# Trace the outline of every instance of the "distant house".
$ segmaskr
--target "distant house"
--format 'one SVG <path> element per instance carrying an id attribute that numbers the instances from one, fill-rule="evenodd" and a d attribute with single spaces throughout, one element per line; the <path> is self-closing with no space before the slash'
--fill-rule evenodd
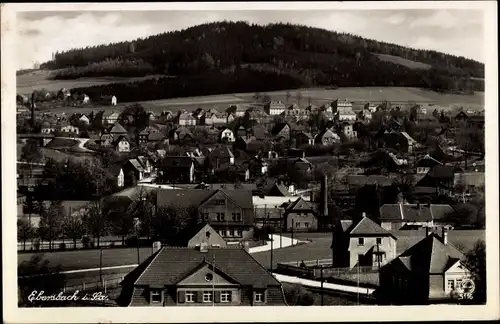
<path id="1" fill-rule="evenodd" d="M 300 132 L 294 136 L 296 142 L 296 146 L 299 147 L 305 145 L 313 145 L 314 143 L 314 138 L 310 133 L 304 132 Z"/>
<path id="2" fill-rule="evenodd" d="M 178 117 L 178 124 L 182 126 L 195 126 L 197 122 L 196 118 L 193 117 L 190 113 L 184 112 L 185 113 L 180 113 Z"/>
<path id="3" fill-rule="evenodd" d="M 71 125 L 67 125 L 63 127 L 61 127 L 60 131 L 64 133 L 79 134 L 79 128 Z"/>
<path id="4" fill-rule="evenodd" d="M 441 225 L 446 225 L 445 216 L 453 211 L 453 209 L 450 205 L 440 204 L 385 204 L 380 207 L 380 216 L 381 226 L 385 229 L 391 231 L 400 229 L 404 227 L 433 227 Z"/>
<path id="5" fill-rule="evenodd" d="M 465 262 L 464 254 L 448 242 L 448 235 L 444 230 L 441 236 L 435 233 L 429 234 L 419 242 L 408 249 L 386 265 L 381 268 L 379 280 L 379 295 L 383 304 L 423 305 L 434 302 L 450 301 L 454 295 L 462 290 L 462 282 L 471 278 L 471 272 Z"/>
<path id="6" fill-rule="evenodd" d="M 234 155 L 231 151 L 231 149 L 227 146 L 220 146 L 216 148 L 209 154 L 208 158 L 215 169 L 217 169 L 221 167 L 221 166 L 234 165 L 235 161 L 234 159 Z"/>
<path id="7" fill-rule="evenodd" d="M 348 102 L 347 99 L 344 101 L 337 101 L 336 106 L 337 110 L 336 112 L 340 121 L 355 121 L 356 119 L 356 114 L 353 110 L 353 106 L 352 102 Z M 332 112 L 335 113 L 335 111 Z"/>
<path id="8" fill-rule="evenodd" d="M 353 139 L 357 138 L 357 132 L 353 130 L 353 125 L 349 123 L 342 123 L 341 126 L 342 133 L 349 139 Z"/>
<path id="9" fill-rule="evenodd" d="M 156 116 L 154 112 L 152 111 L 148 111 L 148 114 L 147 112 L 149 119 L 149 120 L 154 121 L 156 118 Z"/>
<path id="10" fill-rule="evenodd" d="M 226 247 L 227 243 L 221 235 L 216 231 L 207 223 L 203 228 L 194 235 L 188 242 L 188 248 L 198 248 L 203 245 L 210 247 Z"/>
<path id="11" fill-rule="evenodd" d="M 396 244 L 397 238 L 372 220 L 364 214 L 360 221 L 354 224 L 346 231 L 349 239 L 348 252 L 349 258 L 348 263 L 348 267 L 352 268 L 357 266 L 364 267 L 377 267 L 382 266 L 396 257 Z"/>
<path id="12" fill-rule="evenodd" d="M 264 110 L 268 115 L 273 116 L 279 115 L 283 113 L 284 113 L 286 108 L 284 103 L 280 101 L 271 101 L 265 105 L 264 106 Z"/>
<path id="13" fill-rule="evenodd" d="M 177 156 L 165 156 L 160 162 L 158 168 L 158 181 L 165 183 L 191 183 L 195 181 L 194 172 L 195 168 L 193 160 L 189 157 Z"/>
<path id="14" fill-rule="evenodd" d="M 294 201 L 290 203 L 286 206 L 284 215 L 285 221 L 285 227 L 287 231 L 292 231 L 296 232 L 303 231 L 313 231 L 317 230 L 318 226 L 318 221 L 317 206 L 313 206 L 313 203 L 304 200 L 303 198 L 299 197 Z"/>
<path id="15" fill-rule="evenodd" d="M 106 131 L 101 134 L 100 139 L 101 146 L 107 147 L 112 146 L 113 140 L 113 135 L 111 134 L 107 131 Z"/>
<path id="16" fill-rule="evenodd" d="M 196 249 L 185 248 L 163 247 L 126 276 L 122 283 L 122 293 L 119 299 L 123 306 L 145 306 L 149 307 L 182 306 L 188 307 L 205 306 L 271 306 L 286 305 L 284 294 L 280 282 L 260 264 L 244 249 L 240 247 L 230 248 L 220 248 L 203 245 Z"/>
<path id="17" fill-rule="evenodd" d="M 41 133 L 44 134 L 51 134 L 55 132 L 55 127 L 48 122 L 44 122 L 41 127 Z"/>
<path id="18" fill-rule="evenodd" d="M 255 108 L 251 108 L 246 111 L 245 117 L 247 121 L 251 122 L 252 125 L 259 124 L 267 124 L 270 120 L 270 116 L 264 111 L 259 110 Z"/>
<path id="19" fill-rule="evenodd" d="M 89 123 L 90 125 L 90 121 L 89 117 L 84 114 L 82 114 L 82 115 L 79 119 L 79 121 L 84 123 L 88 125 Z"/>
<path id="20" fill-rule="evenodd" d="M 116 151 L 121 153 L 130 152 L 130 143 L 126 136 L 122 135 L 121 135 L 117 137 L 116 138 L 112 144 Z"/>
<path id="21" fill-rule="evenodd" d="M 417 168 L 417 174 L 427 174 L 431 169 L 432 168 L 438 165 L 443 165 L 441 162 L 435 159 L 428 154 L 418 161 L 416 166 Z"/>
<path id="22" fill-rule="evenodd" d="M 143 179 L 145 175 L 145 171 L 141 163 L 136 159 L 129 159 L 124 165 L 123 167 L 125 176 L 125 184 L 128 185 L 136 185 L 137 182 L 142 180 Z"/>
<path id="23" fill-rule="evenodd" d="M 426 173 L 424 177 L 417 182 L 416 186 L 423 187 L 432 187 L 436 188 L 439 194 L 448 194 L 452 192 L 454 186 L 455 172 L 455 167 L 451 166 L 439 165 L 435 165 Z"/>
<path id="24" fill-rule="evenodd" d="M 384 144 L 389 148 L 397 150 L 401 152 L 409 153 L 413 152 L 414 149 L 418 147 L 418 142 L 411 137 L 408 133 L 404 132 L 386 132 L 383 136 Z"/>
<path id="25" fill-rule="evenodd" d="M 226 128 L 222 130 L 220 134 L 220 140 L 222 141 L 226 141 L 230 143 L 236 142 L 235 141 L 235 136 L 232 130 L 228 128 Z"/>
<path id="26" fill-rule="evenodd" d="M 315 138 L 315 142 L 316 144 L 320 144 L 326 146 L 332 145 L 336 143 L 340 142 L 340 136 L 331 131 L 332 130 L 327 129 L 318 134 Z"/>
<path id="27" fill-rule="evenodd" d="M 245 114 L 247 109 L 248 108 L 242 105 L 231 105 L 226 111 L 226 113 L 233 115 L 235 117 L 243 117 Z"/>
<path id="28" fill-rule="evenodd" d="M 455 173 L 454 178 L 454 187 L 462 186 L 465 190 L 472 190 L 475 188 L 481 188 L 485 186 L 485 173 L 483 172 L 470 172 L 466 173 Z"/>
<path id="29" fill-rule="evenodd" d="M 178 141 L 185 142 L 192 141 L 194 138 L 193 134 L 186 128 L 186 127 L 182 126 L 177 128 L 170 131 L 170 136 L 173 141 Z"/>
<path id="30" fill-rule="evenodd" d="M 285 123 L 286 124 L 277 125 L 273 128 L 272 133 L 275 138 L 279 140 L 281 139 L 287 141 L 289 141 L 291 138 L 291 128 L 289 124 Z"/>
<path id="31" fill-rule="evenodd" d="M 148 143 L 149 142 L 154 142 L 159 141 L 163 139 L 163 137 L 158 129 L 154 128 L 155 127 L 148 126 L 139 133 L 139 143 L 144 144 Z"/>
<path id="32" fill-rule="evenodd" d="M 126 136 L 128 133 L 119 122 L 115 122 L 109 132 L 114 138 L 116 138 L 120 136 Z"/>
<path id="33" fill-rule="evenodd" d="M 203 125 L 222 125 L 227 123 L 227 118 L 225 114 L 223 113 L 218 112 L 217 110 L 212 108 L 213 109 L 210 109 L 201 116 L 201 120 Z"/>
<path id="34" fill-rule="evenodd" d="M 108 125 L 112 125 L 114 124 L 118 121 L 120 114 L 116 112 L 111 112 L 113 113 L 104 113 L 103 116 L 103 122 Z"/>
<path id="35" fill-rule="evenodd" d="M 111 104 L 112 106 L 116 106 L 117 104 L 117 97 L 113 95 L 111 98 Z"/>

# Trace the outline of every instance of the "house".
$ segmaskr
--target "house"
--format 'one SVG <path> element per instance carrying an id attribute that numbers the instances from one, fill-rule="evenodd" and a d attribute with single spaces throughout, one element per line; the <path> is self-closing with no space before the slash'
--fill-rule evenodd
<path id="1" fill-rule="evenodd" d="M 107 131 L 103 131 L 100 137 L 100 140 L 101 146 L 107 147 L 112 146 L 113 140 L 113 135 L 111 134 Z"/>
<path id="2" fill-rule="evenodd" d="M 194 172 L 195 166 L 192 158 L 188 157 L 180 156 L 166 156 L 159 162 L 158 171 L 158 181 L 164 183 L 191 183 L 195 180 L 194 176 Z"/>
<path id="3" fill-rule="evenodd" d="M 235 162 L 234 155 L 229 147 L 222 145 L 224 146 L 219 146 L 209 153 L 208 158 L 212 166 L 216 169 L 220 168 L 221 166 L 234 165 Z"/>
<path id="4" fill-rule="evenodd" d="M 144 178 L 145 174 L 145 171 L 141 163 L 136 159 L 129 159 L 123 166 L 124 173 L 125 177 L 125 185 L 135 185 Z"/>
<path id="5" fill-rule="evenodd" d="M 222 125 L 227 123 L 227 118 L 225 114 L 223 113 L 218 112 L 217 110 L 212 108 L 213 109 L 210 109 L 201 116 L 201 121 L 203 125 Z"/>
<path id="6" fill-rule="evenodd" d="M 336 143 L 340 142 L 340 136 L 328 129 L 327 129 L 316 135 L 315 140 L 315 144 L 320 144 L 326 146 L 332 145 Z"/>
<path id="7" fill-rule="evenodd" d="M 462 110 L 456 114 L 454 118 L 454 120 L 460 122 L 467 121 L 469 118 L 468 114 Z"/>
<path id="8" fill-rule="evenodd" d="M 461 187 L 467 191 L 470 191 L 476 188 L 484 188 L 485 184 L 485 172 L 468 172 L 466 173 L 455 173 L 454 178 L 454 187 Z"/>
<path id="9" fill-rule="evenodd" d="M 245 182 L 249 181 L 250 177 L 250 170 L 248 164 L 241 164 L 237 165 L 227 165 L 221 166 L 213 171 L 218 180 L 222 181 L 231 182 Z"/>
<path id="10" fill-rule="evenodd" d="M 219 137 L 221 141 L 228 141 L 226 142 L 231 143 L 235 142 L 235 136 L 232 130 L 228 128 L 226 128 L 222 130 Z"/>
<path id="11" fill-rule="evenodd" d="M 356 119 L 356 114 L 353 110 L 353 106 L 352 102 L 348 102 L 346 98 L 345 101 L 337 101 L 336 106 L 337 109 L 336 112 L 338 115 L 338 119 L 341 121 L 355 121 Z M 332 112 L 335 113 L 335 111 Z"/>
<path id="12" fill-rule="evenodd" d="M 379 278 L 379 286 L 378 293 L 382 303 L 422 305 L 426 304 L 452 300 L 455 293 L 463 293 L 467 286 L 461 284 L 471 280 L 471 272 L 465 262 L 464 254 L 448 242 L 448 233 L 443 229 L 441 236 L 433 232 L 405 251 L 396 258 L 381 268 Z"/>
<path id="13" fill-rule="evenodd" d="M 251 256 L 246 250 L 239 247 L 218 248 L 202 245 L 197 249 L 187 248 L 163 247 L 126 276 L 122 283 L 122 292 L 119 299 L 122 306 L 145 306 L 152 307 L 181 306 L 186 307 L 193 306 L 281 306 L 286 305 L 284 294 L 280 282 Z"/>
<path id="14" fill-rule="evenodd" d="M 116 181 L 115 183 L 118 188 L 123 188 L 125 184 L 125 175 L 123 169 L 122 163 L 116 163 L 109 168 L 107 169 L 114 178 L 115 176 Z"/>
<path id="15" fill-rule="evenodd" d="M 138 134 L 139 136 L 139 143 L 144 144 L 145 144 L 149 142 L 154 142 L 159 141 L 164 138 L 163 137 L 158 129 L 157 129 L 153 127 L 149 126 L 145 128 Z"/>
<path id="16" fill-rule="evenodd" d="M 271 133 L 277 140 L 282 140 L 289 141 L 291 138 L 291 128 L 289 124 L 285 123 L 283 124 L 279 124 L 274 127 Z"/>
<path id="17" fill-rule="evenodd" d="M 122 135 L 120 135 L 113 141 L 112 145 L 115 149 L 116 151 L 121 153 L 126 152 L 130 152 L 130 143 L 126 136 Z"/>
<path id="18" fill-rule="evenodd" d="M 428 154 L 426 154 L 423 158 L 418 161 L 416 165 L 417 170 L 417 174 L 427 174 L 431 169 L 432 168 L 439 165 L 443 165 L 441 162 L 435 159 Z"/>
<path id="19" fill-rule="evenodd" d="M 341 130 L 344 135 L 349 139 L 353 139 L 357 138 L 357 131 L 354 131 L 353 129 L 353 125 L 349 123 L 345 122 L 341 124 Z"/>
<path id="20" fill-rule="evenodd" d="M 117 122 L 115 122 L 109 132 L 113 137 L 114 138 L 116 138 L 120 136 L 126 136 L 128 133 L 122 125 L 121 127 L 121 124 Z"/>
<path id="21" fill-rule="evenodd" d="M 186 127 L 182 126 L 179 127 L 170 131 L 169 135 L 173 141 L 177 141 L 186 142 L 193 141 L 194 136 L 193 135 Z"/>
<path id="22" fill-rule="evenodd" d="M 394 259 L 397 255 L 396 248 L 397 238 L 372 220 L 363 213 L 363 217 L 355 224 L 354 224 L 346 231 L 349 239 L 348 252 L 349 260 L 347 266 L 351 268 L 358 266 L 363 267 L 370 267 L 377 268 Z"/>
<path id="23" fill-rule="evenodd" d="M 116 112 L 111 112 L 113 113 L 104 113 L 103 116 L 103 123 L 109 125 L 113 125 L 118 121 L 120 114 Z"/>
<path id="24" fill-rule="evenodd" d="M 391 231 L 400 229 L 404 227 L 432 227 L 443 224 L 446 225 L 445 216 L 453 211 L 453 209 L 450 205 L 442 204 L 385 204 L 380 207 L 380 216 L 381 226 L 385 229 Z"/>
<path id="25" fill-rule="evenodd" d="M 41 133 L 44 134 L 52 134 L 56 131 L 55 127 L 48 122 L 44 122 L 41 127 Z"/>
<path id="26" fill-rule="evenodd" d="M 178 117 L 178 124 L 182 126 L 195 126 L 197 122 L 196 118 L 194 117 L 189 113 L 185 112 L 181 112 Z"/>
<path id="27" fill-rule="evenodd" d="M 216 231 L 207 223 L 203 228 L 196 233 L 187 243 L 188 248 L 198 248 L 203 245 L 207 245 L 209 247 L 226 247 L 227 243 L 221 235 Z"/>
<path id="28" fill-rule="evenodd" d="M 235 117 L 243 117 L 245 114 L 247 110 L 247 107 L 242 105 L 231 105 L 226 111 L 226 112 L 228 115 L 232 115 Z"/>
<path id="29" fill-rule="evenodd" d="M 314 231 L 318 229 L 318 209 L 316 205 L 310 202 L 304 200 L 303 198 L 299 197 L 294 201 L 288 204 L 285 208 L 284 219 L 285 217 L 285 227 L 287 231 L 299 232 L 302 231 Z"/>
<path id="30" fill-rule="evenodd" d="M 411 153 L 414 149 L 418 147 L 418 144 L 408 133 L 404 132 L 393 131 L 389 132 L 386 131 L 383 136 L 383 140 L 386 146 L 386 147 L 407 153 Z"/>
<path id="31" fill-rule="evenodd" d="M 146 176 L 150 176 L 154 171 L 153 164 L 150 158 L 146 156 L 138 156 L 137 159 L 143 168 L 144 170 L 144 175 Z"/>
<path id="32" fill-rule="evenodd" d="M 88 95 L 84 94 L 83 95 L 82 104 L 88 104 L 90 101 L 90 99 Z"/>
<path id="33" fill-rule="evenodd" d="M 273 116 L 279 115 L 283 113 L 284 113 L 286 108 L 284 103 L 280 101 L 270 101 L 270 102 L 264 105 L 264 110 L 268 115 Z"/>
<path id="34" fill-rule="evenodd" d="M 83 123 L 88 125 L 90 124 L 90 120 L 89 117 L 84 114 L 83 113 L 79 119 L 79 121 Z"/>
<path id="35" fill-rule="evenodd" d="M 451 193 L 453 189 L 455 176 L 455 167 L 451 166 L 439 165 L 434 165 L 425 175 L 425 176 L 416 183 L 416 186 L 423 187 L 433 187 L 437 189 L 439 194 L 443 194 L 445 195 Z"/>
<path id="36" fill-rule="evenodd" d="M 112 106 L 116 106 L 117 104 L 117 97 L 113 95 L 111 98 L 111 104 Z"/>
<path id="37" fill-rule="evenodd" d="M 62 127 L 61 127 L 60 131 L 64 133 L 79 134 L 79 128 L 71 125 L 67 125 Z"/>
<path id="38" fill-rule="evenodd" d="M 245 115 L 245 119 L 251 123 L 251 125 L 261 124 L 265 124 L 269 122 L 270 121 L 270 117 L 267 113 L 256 108 L 251 108 L 247 110 Z"/>
<path id="39" fill-rule="evenodd" d="M 300 132 L 294 136 L 296 143 L 296 147 L 300 147 L 304 145 L 314 145 L 314 138 L 310 133 L 306 132 Z"/>
<path id="40" fill-rule="evenodd" d="M 167 190 L 159 189 L 157 192 L 157 207 L 162 207 L 173 205 L 192 210 L 197 214 L 204 224 L 209 224 L 213 228 L 227 241 L 239 242 L 253 240 L 253 233 L 254 219 L 252 199 L 252 190 L 227 190 L 187 189 Z"/>

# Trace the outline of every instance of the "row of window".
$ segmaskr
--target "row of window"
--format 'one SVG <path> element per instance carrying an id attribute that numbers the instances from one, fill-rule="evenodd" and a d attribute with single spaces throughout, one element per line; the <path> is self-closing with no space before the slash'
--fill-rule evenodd
<path id="1" fill-rule="evenodd" d="M 221 222 L 226 221 L 226 216 L 224 212 L 217 212 L 216 215 L 215 220 Z M 237 212 L 233 212 L 235 213 L 232 213 L 231 218 L 232 221 L 240 221 L 242 220 L 241 213 Z M 203 213 L 203 217 L 207 220 L 210 219 L 210 213 L 206 212 L 207 213 Z"/>
<path id="2" fill-rule="evenodd" d="M 358 246 L 364 246 L 365 242 L 365 238 L 361 237 L 359 238 L 358 239 Z M 382 238 L 376 238 L 376 244 L 382 244 Z"/>
<path id="3" fill-rule="evenodd" d="M 450 290 L 452 290 L 458 287 L 458 288 L 461 287 L 462 281 L 462 279 L 448 279 L 447 282 L 447 288 Z"/>
<path id="4" fill-rule="evenodd" d="M 219 230 L 218 232 L 220 236 L 225 237 L 242 237 L 242 231 L 240 230 Z"/>
<path id="5" fill-rule="evenodd" d="M 302 224 L 301 222 L 295 222 L 295 228 L 301 228 Z M 304 224 L 303 222 L 304 228 L 309 228 L 309 224 L 308 222 L 304 222 Z"/>
<path id="6" fill-rule="evenodd" d="M 184 294 L 183 302 L 188 303 L 194 303 L 198 302 L 207 303 L 214 303 L 214 291 L 203 291 L 201 301 L 197 301 L 197 291 L 184 291 L 186 292 L 179 292 Z M 216 293 L 220 293 L 220 299 L 216 302 L 225 303 L 232 303 L 233 299 L 232 291 L 228 290 L 224 290 Z M 162 303 L 162 290 L 151 290 L 151 303 Z M 254 302 L 259 303 L 264 303 L 264 292 L 254 292 Z"/>

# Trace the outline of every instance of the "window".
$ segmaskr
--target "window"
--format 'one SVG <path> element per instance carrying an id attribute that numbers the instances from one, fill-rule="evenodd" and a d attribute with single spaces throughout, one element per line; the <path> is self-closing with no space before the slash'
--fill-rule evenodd
<path id="1" fill-rule="evenodd" d="M 220 301 L 223 303 L 228 303 L 232 301 L 232 295 L 231 291 L 221 291 L 221 296 Z"/>
<path id="2" fill-rule="evenodd" d="M 242 237 L 242 232 L 243 231 L 239 230 L 234 231 L 236 232 L 235 236 L 240 237 Z"/>
<path id="3" fill-rule="evenodd" d="M 225 205 L 225 200 L 223 199 L 217 199 L 216 201 L 216 205 Z"/>
<path id="4" fill-rule="evenodd" d="M 232 220 L 235 221 L 240 221 L 241 219 L 241 213 L 232 213 Z"/>
<path id="5" fill-rule="evenodd" d="M 295 225 L 296 228 L 299 228 L 300 226 L 300 222 L 296 222 Z"/>
<path id="6" fill-rule="evenodd" d="M 304 224 L 306 228 L 309 228 L 309 224 L 310 223 L 306 222 Z"/>
<path id="7" fill-rule="evenodd" d="M 152 290 L 151 293 L 151 302 L 154 303 L 160 303 L 162 301 L 161 292 L 160 290 Z"/>
<path id="8" fill-rule="evenodd" d="M 363 246 L 364 244 L 364 238 L 358 238 L 358 244 L 359 246 Z"/>
<path id="9" fill-rule="evenodd" d="M 262 292 L 256 292 L 255 295 L 254 301 L 257 302 L 264 302 L 264 297 Z"/>
<path id="10" fill-rule="evenodd" d="M 216 216 L 217 221 L 224 221 L 225 219 L 225 213 L 217 213 Z"/>
<path id="11" fill-rule="evenodd" d="M 212 302 L 213 296 L 212 297 L 212 292 L 210 291 L 204 291 L 203 294 L 203 302 L 205 303 Z"/>
<path id="12" fill-rule="evenodd" d="M 185 302 L 188 303 L 193 303 L 195 300 L 195 292 L 191 291 L 186 291 L 185 296 Z"/>
<path id="13" fill-rule="evenodd" d="M 458 288 L 462 288 L 462 279 L 457 279 L 456 282 L 456 287 Z"/>
<path id="14" fill-rule="evenodd" d="M 382 244 L 382 238 L 376 238 L 376 244 Z"/>
<path id="15" fill-rule="evenodd" d="M 447 281 L 447 286 L 449 290 L 453 290 L 455 287 L 455 281 L 452 279 L 451 279 Z"/>
<path id="16" fill-rule="evenodd" d="M 213 274 L 211 273 L 207 273 L 205 276 L 205 280 L 209 282 L 213 280 Z"/>

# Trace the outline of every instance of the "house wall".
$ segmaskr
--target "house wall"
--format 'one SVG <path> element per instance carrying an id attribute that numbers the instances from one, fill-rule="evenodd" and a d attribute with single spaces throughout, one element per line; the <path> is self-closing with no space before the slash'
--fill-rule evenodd
<path id="1" fill-rule="evenodd" d="M 123 187 L 124 185 L 124 174 L 122 169 L 121 168 L 117 178 L 117 183 L 118 187 Z"/>
<path id="2" fill-rule="evenodd" d="M 222 139 L 226 138 L 228 142 L 233 142 L 235 141 L 235 137 L 233 132 L 231 130 L 227 129 L 228 130 L 224 130 L 221 135 L 221 139 Z"/>
<path id="3" fill-rule="evenodd" d="M 446 295 L 448 295 L 452 292 L 453 288 L 450 287 L 450 281 L 453 281 L 453 285 L 454 289 L 459 288 L 459 281 L 460 281 L 466 278 L 470 278 L 471 277 L 471 273 L 467 269 L 455 267 L 451 267 L 453 268 L 448 270 L 444 275 L 444 291 Z"/>
<path id="4" fill-rule="evenodd" d="M 130 145 L 128 141 L 123 140 L 118 143 L 117 148 L 118 152 L 129 152 L 130 150 Z"/>
<path id="5" fill-rule="evenodd" d="M 287 230 L 292 230 L 292 223 L 294 232 L 305 231 L 310 231 L 317 230 L 318 226 L 318 222 L 316 216 L 311 212 L 307 211 L 297 212 L 293 211 L 288 213 L 285 217 L 286 217 L 286 226 Z"/>
<path id="6" fill-rule="evenodd" d="M 364 241 L 364 245 L 358 245 L 360 236 L 355 237 L 350 237 L 349 241 L 350 263 L 349 261 L 350 267 L 356 266 L 358 262 L 358 254 L 364 254 L 373 246 L 375 246 L 375 252 L 377 249 L 376 247 L 377 243 L 376 241 L 377 237 L 363 237 Z M 379 250 L 386 252 L 381 261 L 381 266 L 385 265 L 396 257 L 396 241 L 394 238 L 385 236 L 387 237 L 379 237 L 377 238 L 381 238 L 381 242 L 379 245 Z M 377 260 L 374 254 L 371 265 L 378 266 Z"/>
<path id="7" fill-rule="evenodd" d="M 216 231 L 211 228 L 207 229 L 211 234 L 207 240 L 206 233 L 206 231 L 201 231 L 191 238 L 188 243 L 188 247 L 192 247 L 193 248 L 197 246 L 201 245 L 201 243 L 207 243 L 209 246 L 218 245 L 222 247 L 228 246 L 226 242 Z"/>
<path id="8" fill-rule="evenodd" d="M 430 274 L 429 277 L 429 299 L 438 298 L 442 298 L 446 297 L 445 288 L 444 274 Z"/>

